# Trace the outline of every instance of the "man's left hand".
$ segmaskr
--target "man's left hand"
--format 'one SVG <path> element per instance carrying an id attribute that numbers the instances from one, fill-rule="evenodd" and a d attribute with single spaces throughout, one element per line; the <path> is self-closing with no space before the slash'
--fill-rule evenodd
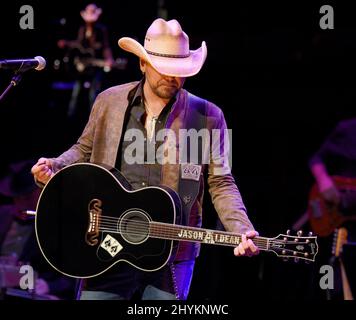
<path id="1" fill-rule="evenodd" d="M 248 256 L 250 257 L 259 253 L 259 249 L 258 248 L 253 242 L 251 239 L 252 239 L 260 234 L 256 231 L 251 231 L 241 235 L 242 240 L 240 244 L 234 249 L 234 254 L 237 256 Z"/>

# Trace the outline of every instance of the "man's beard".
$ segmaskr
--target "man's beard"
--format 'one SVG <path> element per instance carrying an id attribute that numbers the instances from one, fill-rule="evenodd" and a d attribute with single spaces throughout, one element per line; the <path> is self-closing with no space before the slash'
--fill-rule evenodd
<path id="1" fill-rule="evenodd" d="M 179 87 L 176 81 L 168 82 L 164 81 L 160 81 L 153 89 L 153 92 L 159 97 L 163 99 L 170 99 L 176 95 L 179 89 Z"/>

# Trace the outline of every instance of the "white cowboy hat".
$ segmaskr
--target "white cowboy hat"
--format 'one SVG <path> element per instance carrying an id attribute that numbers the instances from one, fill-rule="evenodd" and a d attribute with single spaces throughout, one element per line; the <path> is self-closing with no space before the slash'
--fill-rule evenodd
<path id="1" fill-rule="evenodd" d="M 144 46 L 132 38 L 126 37 L 119 39 L 118 43 L 121 48 L 136 55 L 149 63 L 155 70 L 164 75 L 176 77 L 187 77 L 192 76 L 198 73 L 204 64 L 207 54 L 207 48 L 204 40 L 201 46 L 198 50 L 189 50 L 189 38 L 182 29 L 178 21 L 174 20 L 166 21 L 158 17 L 151 25 L 147 31 L 144 42 Z"/>
<path id="2" fill-rule="evenodd" d="M 95 4 L 88 4 L 85 9 L 86 10 L 82 10 L 80 13 L 84 21 L 89 22 L 96 22 L 101 14 L 102 13 L 102 9 L 97 7 Z"/>

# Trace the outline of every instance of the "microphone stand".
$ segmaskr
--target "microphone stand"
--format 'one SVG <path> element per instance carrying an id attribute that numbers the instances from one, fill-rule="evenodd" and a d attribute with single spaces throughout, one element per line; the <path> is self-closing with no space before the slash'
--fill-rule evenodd
<path id="1" fill-rule="evenodd" d="M 15 87 L 21 80 L 23 76 L 23 74 L 22 73 L 18 73 L 18 71 L 17 70 L 12 78 L 10 83 L 3 93 L 2 93 L 0 97 L 0 101 L 2 101 L 4 97 L 5 97 L 12 87 Z"/>

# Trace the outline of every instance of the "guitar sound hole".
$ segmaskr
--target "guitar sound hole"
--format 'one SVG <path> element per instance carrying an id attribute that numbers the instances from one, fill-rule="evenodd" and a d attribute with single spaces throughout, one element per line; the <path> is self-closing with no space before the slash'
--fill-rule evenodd
<path id="1" fill-rule="evenodd" d="M 124 214 L 120 220 L 120 229 L 121 235 L 126 241 L 130 243 L 137 244 L 141 243 L 147 239 L 149 234 L 149 220 L 147 216 L 143 213 L 139 211 L 131 211 Z"/>

